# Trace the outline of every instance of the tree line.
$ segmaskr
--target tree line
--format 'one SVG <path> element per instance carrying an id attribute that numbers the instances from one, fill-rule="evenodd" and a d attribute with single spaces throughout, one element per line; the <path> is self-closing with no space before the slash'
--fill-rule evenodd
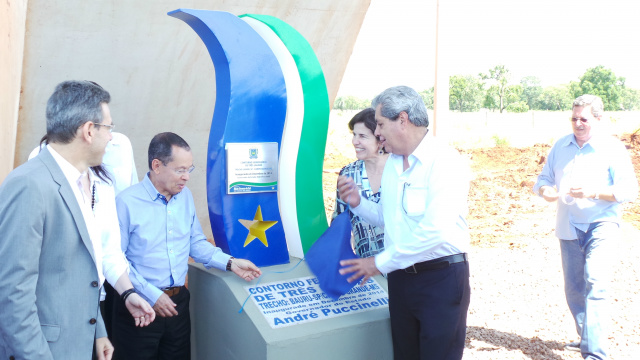
<path id="1" fill-rule="evenodd" d="M 340 96 L 335 99 L 333 109 L 344 110 L 361 110 L 367 108 L 371 106 L 371 99 L 360 98 L 353 96 L 349 95 L 347 96 Z M 430 89 L 424 90 L 419 93 L 428 109 L 433 109 L 434 89 L 432 86 Z"/>
<path id="2" fill-rule="evenodd" d="M 601 65 L 587 69 L 578 81 L 572 81 L 567 84 L 553 86 L 541 87 L 539 78 L 532 76 L 523 77 L 517 84 L 511 83 L 511 73 L 505 65 L 497 65 L 485 73 L 481 73 L 476 76 L 470 75 L 454 75 L 449 78 L 449 109 L 462 112 L 473 112 L 483 108 L 501 112 L 526 112 L 530 110 L 547 110 L 554 111 L 571 110 L 573 99 L 584 94 L 590 94 L 600 96 L 603 100 L 606 111 L 621 111 L 640 110 L 640 90 L 626 87 L 624 77 L 617 77 L 612 70 Z M 362 99 L 352 96 L 337 97 L 334 103 L 334 109 L 347 110 L 359 110 L 370 106 L 370 100 Z M 433 109 L 433 101 L 434 87 L 419 92 L 429 109 Z"/>

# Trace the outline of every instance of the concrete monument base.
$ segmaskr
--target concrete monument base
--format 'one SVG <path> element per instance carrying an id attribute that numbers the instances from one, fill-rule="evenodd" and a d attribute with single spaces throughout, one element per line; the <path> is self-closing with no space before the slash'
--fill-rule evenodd
<path id="1" fill-rule="evenodd" d="M 265 306 L 258 307 L 252 298 L 248 300 L 241 314 L 239 311 L 248 295 L 245 286 L 256 286 L 257 279 L 250 283 L 243 281 L 232 273 L 211 269 L 207 270 L 200 264 L 189 264 L 189 287 L 191 294 L 190 306 L 192 326 L 192 359 L 246 360 L 271 359 L 277 360 L 300 359 L 310 360 L 319 359 L 350 359 L 393 359 L 388 307 L 383 299 L 374 301 L 362 294 L 352 294 L 350 298 L 361 297 L 351 301 L 342 301 L 348 294 L 337 300 L 343 303 L 338 305 L 325 298 L 315 302 L 333 306 L 333 310 L 326 309 L 324 305 L 315 306 L 315 319 L 309 318 L 309 312 L 294 310 L 282 320 L 288 322 L 284 327 L 274 328 L 273 321 L 265 316 Z M 262 268 L 263 278 L 258 286 L 274 283 L 311 284 L 313 276 L 304 261 L 292 271 L 280 273 L 293 268 L 300 260 L 292 257 L 290 264 L 280 265 Z M 297 290 L 276 293 L 284 296 L 288 294 L 299 295 L 297 299 L 310 299 L 312 295 L 318 297 L 324 294 L 303 286 Z M 383 289 L 386 295 L 388 281 L 380 275 L 370 287 Z M 289 319 L 302 320 L 294 324 L 289 324 Z M 289 298 L 290 304 L 298 301 Z"/>

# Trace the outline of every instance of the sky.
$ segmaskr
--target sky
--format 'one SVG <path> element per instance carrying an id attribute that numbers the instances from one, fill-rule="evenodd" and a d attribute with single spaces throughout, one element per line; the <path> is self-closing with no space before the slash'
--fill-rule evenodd
<path id="1" fill-rule="evenodd" d="M 439 0 L 438 76 L 442 79 L 451 75 L 477 75 L 503 63 L 512 73 L 512 83 L 518 83 L 523 76 L 537 76 L 543 86 L 564 84 L 577 80 L 589 68 L 601 65 L 612 70 L 619 77 L 625 77 L 627 87 L 640 88 L 640 2 L 633 0 L 612 0 L 604 1 L 582 0 Z M 338 96 L 352 95 L 364 98 L 371 98 L 389 86 L 408 85 L 419 91 L 433 86 L 435 77 L 436 24 L 436 0 L 372 0 L 340 86 Z"/>

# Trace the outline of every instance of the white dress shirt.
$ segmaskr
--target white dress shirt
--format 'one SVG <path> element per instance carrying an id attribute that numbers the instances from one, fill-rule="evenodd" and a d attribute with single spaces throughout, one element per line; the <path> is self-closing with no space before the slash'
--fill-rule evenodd
<path id="1" fill-rule="evenodd" d="M 87 196 L 82 188 L 81 178 L 87 173 L 82 174 L 49 146 L 48 148 L 64 173 L 72 188 L 80 206 L 94 249 L 95 258 L 103 260 L 97 262 L 96 267 L 98 271 L 101 286 L 105 279 L 113 286 L 124 272 L 129 270 L 128 264 L 120 246 L 120 232 L 116 210 L 114 188 L 108 183 L 99 178 L 93 171 L 89 170 L 90 192 L 95 185 L 94 206 L 91 210 L 92 195 Z M 100 301 L 104 300 L 106 294 L 102 288 Z"/>
<path id="2" fill-rule="evenodd" d="M 103 164 L 109 172 L 111 177 L 114 182 L 113 186 L 115 191 L 115 195 L 118 195 L 121 191 L 130 186 L 139 182 L 138 176 L 135 164 L 131 142 L 124 134 L 113 132 L 112 139 L 107 145 L 103 159 Z"/>
<path id="3" fill-rule="evenodd" d="M 385 166 L 381 182 L 381 201 L 377 203 L 363 199 L 358 207 L 352 209 L 353 213 L 362 217 L 369 223 L 384 227 L 385 239 L 385 250 L 375 256 L 376 267 L 384 274 L 421 262 L 467 251 L 469 244 L 468 226 L 465 218 L 468 213 L 468 198 L 470 175 L 470 169 L 467 161 L 456 150 L 427 134 L 412 154 L 408 158 L 409 166 L 408 170 L 403 170 L 403 156 L 391 154 Z"/>
<path id="4" fill-rule="evenodd" d="M 65 159 L 50 146 L 47 146 L 54 159 L 61 169 L 71 188 L 75 196 L 82 213 L 84 221 L 92 243 L 95 262 L 96 267 L 99 277 L 100 286 L 102 286 L 105 278 L 103 274 L 103 262 L 99 260 L 103 258 L 102 241 L 98 227 L 95 224 L 95 219 L 91 207 L 91 196 L 86 196 L 82 184 L 81 179 L 87 173 L 81 173 L 70 163 Z"/>
<path id="5" fill-rule="evenodd" d="M 129 269 L 128 263 L 121 249 L 121 244 L 120 231 L 116 208 L 114 187 L 100 178 L 91 171 L 90 172 L 91 184 L 96 186 L 95 197 L 95 204 L 93 213 L 96 220 L 95 225 L 101 235 L 103 255 L 103 269 L 104 277 L 113 287 L 122 274 L 128 273 Z M 105 294 L 104 289 L 101 294 L 101 300 L 104 299 Z"/>

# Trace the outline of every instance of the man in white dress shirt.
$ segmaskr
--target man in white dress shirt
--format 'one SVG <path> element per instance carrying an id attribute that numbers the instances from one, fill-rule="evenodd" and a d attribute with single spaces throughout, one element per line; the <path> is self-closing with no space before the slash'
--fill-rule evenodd
<path id="1" fill-rule="evenodd" d="M 376 112 L 376 133 L 386 150 L 391 153 L 383 171 L 380 203 L 375 203 L 361 198 L 352 178 L 341 177 L 338 182 L 340 198 L 349 204 L 354 214 L 377 226 L 385 226 L 385 250 L 373 257 L 341 261 L 341 274 L 351 274 L 349 282 L 363 277 L 362 284 L 372 276 L 388 273 L 390 315 L 395 359 L 462 359 L 466 330 L 466 317 L 470 299 L 469 268 L 466 252 L 469 242 L 468 227 L 465 218 L 468 212 L 467 200 L 469 188 L 469 166 L 458 152 L 429 134 L 427 110 L 420 96 L 415 90 L 405 86 L 388 88 L 373 100 L 372 105 Z"/>

